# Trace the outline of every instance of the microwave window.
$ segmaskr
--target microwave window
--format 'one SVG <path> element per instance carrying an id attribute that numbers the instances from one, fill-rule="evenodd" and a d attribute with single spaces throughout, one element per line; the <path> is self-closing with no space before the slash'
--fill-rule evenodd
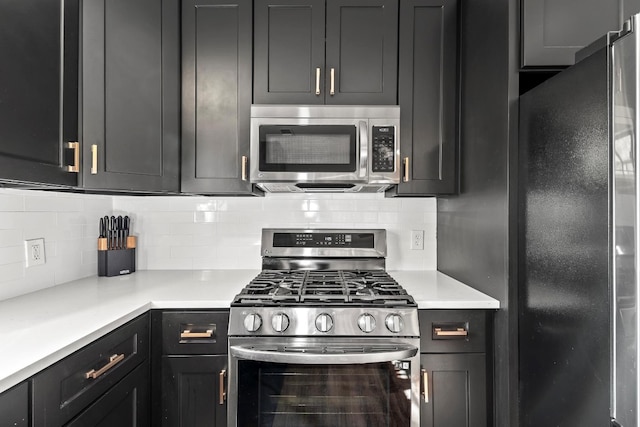
<path id="1" fill-rule="evenodd" d="M 356 155 L 357 139 L 355 126 L 347 125 L 267 126 L 260 126 L 260 170 L 267 171 L 321 172 L 351 172 L 356 170 Z"/>
<path id="2" fill-rule="evenodd" d="M 267 163 L 280 164 L 348 164 L 350 161 L 350 137 L 346 135 L 266 135 L 265 153 Z"/>

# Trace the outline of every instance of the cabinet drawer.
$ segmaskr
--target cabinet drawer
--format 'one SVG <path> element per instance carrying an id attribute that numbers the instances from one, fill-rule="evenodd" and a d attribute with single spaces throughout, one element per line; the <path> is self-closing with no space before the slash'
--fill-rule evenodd
<path id="1" fill-rule="evenodd" d="M 163 312 L 162 317 L 162 330 L 163 354 L 227 354 L 228 311 L 185 311 L 183 312 Z"/>
<path id="2" fill-rule="evenodd" d="M 9 390 L 0 394 L 0 427 L 25 427 L 29 426 L 29 384 L 25 381 Z"/>
<path id="3" fill-rule="evenodd" d="M 148 357 L 149 351 L 149 324 L 148 313 L 135 319 L 39 373 L 33 379 L 33 413 L 34 425 L 62 425 L 75 416 L 97 398 L 102 395 Z"/>
<path id="4" fill-rule="evenodd" d="M 446 353 L 469 352 L 486 352 L 486 329 L 487 325 L 486 318 L 486 312 L 482 310 L 419 310 L 419 319 L 421 339 L 420 344 L 422 353 Z"/>

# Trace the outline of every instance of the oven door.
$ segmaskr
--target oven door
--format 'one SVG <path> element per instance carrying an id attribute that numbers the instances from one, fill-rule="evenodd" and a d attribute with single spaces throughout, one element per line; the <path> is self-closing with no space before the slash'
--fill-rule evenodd
<path id="1" fill-rule="evenodd" d="M 319 427 L 369 427 L 419 427 L 419 340 L 359 339 L 343 340 L 337 339 L 294 338 L 288 339 L 254 337 L 250 338 L 230 338 L 229 356 L 230 360 L 228 407 L 229 426 L 238 427 L 272 426 Z"/>
<path id="2" fill-rule="evenodd" d="M 275 182 L 317 183 L 346 182 L 366 182 L 368 174 L 368 121 L 361 119 L 269 119 L 252 119 L 251 138 L 251 181 L 256 183 Z"/>

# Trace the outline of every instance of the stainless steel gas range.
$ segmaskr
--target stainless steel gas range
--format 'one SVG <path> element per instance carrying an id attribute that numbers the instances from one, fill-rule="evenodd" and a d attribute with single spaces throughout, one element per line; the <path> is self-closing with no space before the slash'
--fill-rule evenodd
<path id="1" fill-rule="evenodd" d="M 417 307 L 412 297 L 385 271 L 386 230 L 299 229 L 264 229 L 262 236 L 263 271 L 236 296 L 231 306 L 229 325 L 229 382 L 228 405 L 229 426 L 314 426 L 360 426 L 417 427 L 419 423 L 419 331 Z"/>

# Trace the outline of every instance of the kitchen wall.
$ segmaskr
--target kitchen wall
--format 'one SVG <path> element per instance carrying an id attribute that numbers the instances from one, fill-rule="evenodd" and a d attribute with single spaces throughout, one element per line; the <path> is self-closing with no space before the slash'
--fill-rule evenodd
<path id="1" fill-rule="evenodd" d="M 304 195 L 289 194 L 250 198 L 108 196 L 5 189 L 0 189 L 0 300 L 96 274 L 97 267 L 96 243 L 99 216 L 129 214 L 133 221 L 133 234 L 138 235 L 137 269 L 159 269 L 260 268 L 260 230 L 265 227 L 327 227 L 386 228 L 388 232 L 387 269 L 427 270 L 436 268 L 436 198 L 389 199 L 380 194 L 346 195 L 342 194 Z M 46 264 L 25 268 L 24 239 L 45 237 Z M 424 250 L 409 249 L 411 230 L 424 230 Z"/>
<path id="2" fill-rule="evenodd" d="M 40 191 L 10 190 L 0 189 L 0 300 L 52 286 L 94 274 L 97 268 L 96 244 L 97 218 L 111 212 L 113 201 L 111 196 L 83 195 Z M 25 256 L 24 239 L 45 238 L 45 264 L 25 268 Z"/>

